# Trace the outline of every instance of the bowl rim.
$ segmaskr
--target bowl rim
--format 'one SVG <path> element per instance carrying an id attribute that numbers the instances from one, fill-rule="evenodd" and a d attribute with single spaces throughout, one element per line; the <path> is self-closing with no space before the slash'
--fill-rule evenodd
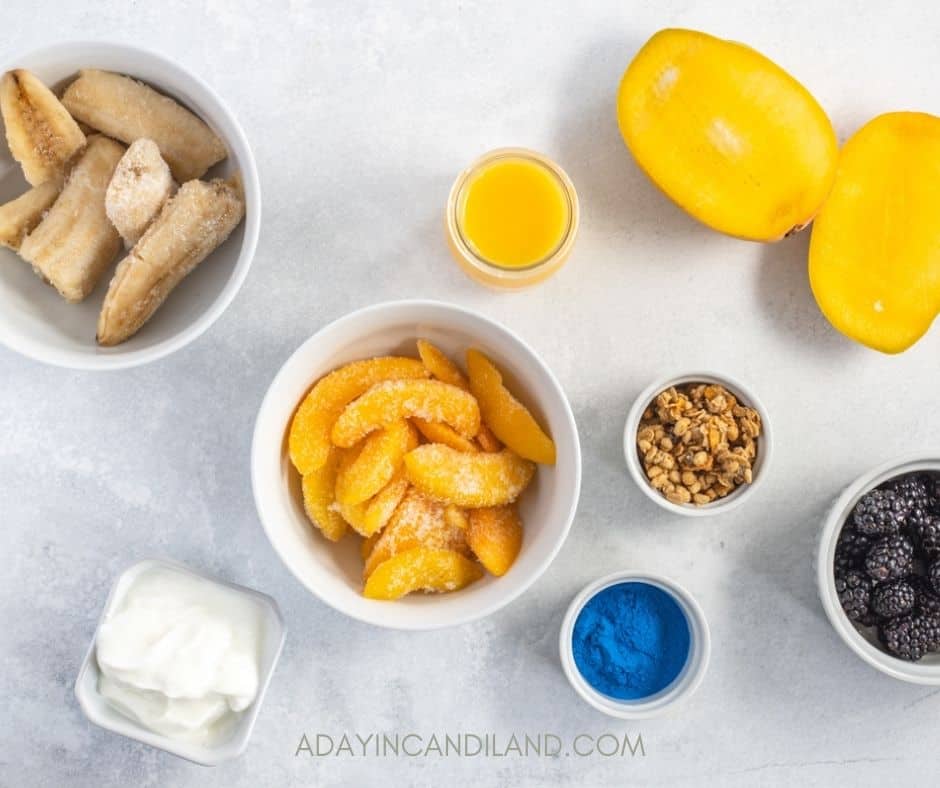
<path id="1" fill-rule="evenodd" d="M 202 766 L 213 766 L 236 758 L 243 754 L 253 733 L 260 710 L 283 651 L 287 634 L 287 627 L 280 607 L 273 597 L 261 591 L 219 577 L 170 558 L 147 556 L 126 565 L 115 575 L 99 616 L 91 639 L 73 685 L 73 693 L 84 715 L 91 723 L 108 731 L 137 741 Z M 96 664 L 96 649 L 99 631 L 118 599 L 126 577 L 144 572 L 148 567 L 164 567 L 225 587 L 256 600 L 268 611 L 267 619 L 277 625 L 276 635 L 277 645 L 267 666 L 259 677 L 258 690 L 255 700 L 243 715 L 243 723 L 229 741 L 234 746 L 226 747 L 226 742 L 213 746 L 184 741 L 150 730 L 131 718 L 121 716 L 112 720 L 101 717 L 89 700 L 89 693 L 84 680 L 89 671 L 100 672 Z"/>
<path id="2" fill-rule="evenodd" d="M 774 448 L 773 432 L 769 414 L 763 403 L 750 386 L 727 374 L 711 371 L 696 371 L 691 373 L 671 374 L 658 379 L 646 387 L 634 400 L 628 412 L 623 433 L 623 451 L 629 473 L 633 480 L 646 496 L 667 511 L 687 517 L 709 517 L 732 511 L 745 503 L 761 486 L 770 469 Z M 761 418 L 762 427 L 752 483 L 741 485 L 726 497 L 705 505 L 685 504 L 676 504 L 668 500 L 650 485 L 642 469 L 636 449 L 635 439 L 643 411 L 656 395 L 671 386 L 694 382 L 715 383 L 724 386 L 744 404 L 755 409 Z"/>
<path id="3" fill-rule="evenodd" d="M 557 556 L 569 535 L 579 504 L 582 476 L 582 462 L 580 441 L 573 410 L 558 379 L 537 352 L 515 332 L 503 324 L 469 308 L 434 299 L 401 299 L 381 302 L 354 310 L 324 325 L 299 345 L 283 363 L 269 385 L 259 408 L 252 437 L 251 460 L 251 474 L 252 490 L 259 519 L 272 548 L 293 577 L 316 598 L 329 607 L 351 618 L 367 624 L 398 631 L 431 631 L 458 626 L 482 619 L 509 605 L 529 589 L 545 572 Z M 436 309 L 460 314 L 471 320 L 485 323 L 505 334 L 518 344 L 546 376 L 562 407 L 562 414 L 573 439 L 574 453 L 572 465 L 574 471 L 573 494 L 564 518 L 560 536 L 552 548 L 527 579 L 511 591 L 488 604 L 443 622 L 425 621 L 416 616 L 413 620 L 392 622 L 383 618 L 378 606 L 374 615 L 366 614 L 337 602 L 304 580 L 292 556 L 284 553 L 272 534 L 274 514 L 268 512 L 267 495 L 262 490 L 261 467 L 268 459 L 263 453 L 263 423 L 270 413 L 279 409 L 273 397 L 282 379 L 288 376 L 292 366 L 312 344 L 322 341 L 349 324 L 388 310 L 410 311 L 416 309 Z M 295 402 L 291 407 L 291 414 L 296 407 Z"/>
<path id="4" fill-rule="evenodd" d="M 15 67 L 19 61 L 53 54 L 62 50 L 82 48 L 104 50 L 119 56 L 126 54 L 130 57 L 142 55 L 155 61 L 164 69 L 192 82 L 215 102 L 219 111 L 231 128 L 232 134 L 222 139 L 230 150 L 238 149 L 238 157 L 245 196 L 246 209 L 242 242 L 230 277 L 208 308 L 193 321 L 168 338 L 150 347 L 124 352 L 118 350 L 102 354 L 81 354 L 54 348 L 20 333 L 0 330 L 0 344 L 21 355 L 43 363 L 69 369 L 95 371 L 109 371 L 131 368 L 159 360 L 190 344 L 208 330 L 228 308 L 243 285 L 255 255 L 260 234 L 262 206 L 261 187 L 254 155 L 243 128 L 225 101 L 206 81 L 181 63 L 154 49 L 106 39 L 80 39 L 60 41 L 16 54 L 0 63 L 0 73 Z"/>
<path id="5" fill-rule="evenodd" d="M 710 661 L 711 649 L 711 637 L 707 619 L 697 599 L 683 586 L 671 578 L 658 573 L 627 569 L 613 572 L 589 583 L 576 594 L 567 608 L 559 633 L 559 650 L 563 671 L 569 683 L 581 698 L 596 709 L 611 717 L 630 720 L 651 718 L 673 710 L 693 695 L 702 683 Z M 640 701 L 626 701 L 608 697 L 592 687 L 580 673 L 573 656 L 573 630 L 578 616 L 586 603 L 604 589 L 627 582 L 637 582 L 653 585 L 667 593 L 679 604 L 686 616 L 690 631 L 690 650 L 685 666 L 671 684 L 648 699 Z"/>
<path id="6" fill-rule="evenodd" d="M 908 662 L 887 653 L 868 641 L 855 627 L 843 612 L 835 591 L 834 560 L 835 546 L 843 526 L 855 505 L 863 494 L 894 477 L 918 471 L 932 471 L 940 473 L 940 450 L 906 454 L 883 463 L 860 475 L 843 490 L 826 513 L 817 541 L 816 564 L 817 583 L 820 600 L 830 624 L 845 644 L 866 663 L 892 678 L 915 684 L 940 686 L 940 664 L 931 665 Z"/>

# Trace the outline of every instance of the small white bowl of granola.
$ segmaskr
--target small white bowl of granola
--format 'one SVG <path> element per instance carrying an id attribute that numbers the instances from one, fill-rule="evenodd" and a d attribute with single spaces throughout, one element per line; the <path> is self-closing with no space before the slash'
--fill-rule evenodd
<path id="1" fill-rule="evenodd" d="M 628 471 L 638 486 L 652 501 L 672 513 L 692 517 L 712 516 L 735 509 L 753 496 L 768 471 L 773 451 L 773 442 L 769 417 L 762 403 L 748 386 L 726 375 L 712 372 L 695 372 L 666 377 L 651 384 L 637 397 L 628 414 L 623 437 L 624 453 Z"/>

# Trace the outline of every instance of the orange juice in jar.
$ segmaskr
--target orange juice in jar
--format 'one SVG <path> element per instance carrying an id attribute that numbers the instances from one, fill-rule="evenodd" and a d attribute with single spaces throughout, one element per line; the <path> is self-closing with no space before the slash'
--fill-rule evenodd
<path id="1" fill-rule="evenodd" d="M 567 174 L 554 162 L 538 153 L 519 148 L 493 150 L 479 159 L 459 175 L 451 191 L 447 209 L 446 226 L 449 245 L 454 257 L 468 275 L 487 285 L 508 289 L 524 287 L 540 282 L 559 269 L 567 260 L 577 232 L 579 216 L 577 194 Z"/>

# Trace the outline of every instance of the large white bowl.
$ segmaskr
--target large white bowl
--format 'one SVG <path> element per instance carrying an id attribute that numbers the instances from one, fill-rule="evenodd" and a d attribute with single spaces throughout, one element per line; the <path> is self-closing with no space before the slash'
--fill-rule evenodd
<path id="1" fill-rule="evenodd" d="M 834 564 L 836 545 L 843 526 L 849 518 L 856 504 L 865 493 L 892 479 L 911 473 L 923 472 L 940 473 L 940 450 L 904 457 L 887 462 L 860 476 L 840 494 L 826 515 L 817 546 L 816 567 L 818 590 L 823 607 L 830 622 L 841 639 L 862 660 L 883 673 L 896 679 L 916 684 L 940 686 L 940 653 L 928 653 L 918 662 L 909 662 L 894 656 L 881 647 L 876 635 L 872 629 L 861 630 L 850 621 L 842 609 L 835 588 Z"/>
<path id="2" fill-rule="evenodd" d="M 403 301 L 376 305 L 353 313 L 325 327 L 307 341 L 287 360 L 270 386 L 257 416 L 252 449 L 252 484 L 258 512 L 271 543 L 286 566 L 312 593 L 334 608 L 364 622 L 390 628 L 416 630 L 440 628 L 481 618 L 505 606 L 525 591 L 550 564 L 565 540 L 576 510 L 580 490 L 581 462 L 577 431 L 572 411 L 558 381 L 536 354 L 521 338 L 502 326 L 474 312 L 439 302 Z M 299 478 L 287 455 L 286 436 L 296 407 L 316 380 L 344 363 L 384 354 L 416 355 L 415 339 L 428 339 L 459 360 L 471 345 L 488 354 L 504 373 L 505 382 L 547 428 L 557 447 L 557 465 L 539 467 L 535 479 L 519 500 L 525 531 L 523 547 L 515 564 L 503 578 L 489 576 L 459 592 L 442 595 L 415 594 L 391 603 L 363 598 L 358 538 L 348 536 L 338 544 L 329 543 L 316 532 L 304 514 Z"/>
<path id="3" fill-rule="evenodd" d="M 60 43 L 16 57 L 0 67 L 0 73 L 13 68 L 28 68 L 52 88 L 63 87 L 82 68 L 91 67 L 129 74 L 178 100 L 208 123 L 226 144 L 230 156 L 210 171 L 206 177 L 224 176 L 241 171 L 246 201 L 246 218 L 229 239 L 181 284 L 137 335 L 115 347 L 98 347 L 95 337 L 98 313 L 113 271 L 108 271 L 94 292 L 81 304 L 68 304 L 9 249 L 0 247 L 0 341 L 9 348 L 40 361 L 66 367 L 95 370 L 124 368 L 147 363 L 172 353 L 201 335 L 226 309 L 243 283 L 255 252 L 260 228 L 261 207 L 260 186 L 254 159 L 241 127 L 219 96 L 198 77 L 168 58 L 137 47 L 103 42 Z M 14 198 L 29 188 L 0 134 L 0 203 Z"/>

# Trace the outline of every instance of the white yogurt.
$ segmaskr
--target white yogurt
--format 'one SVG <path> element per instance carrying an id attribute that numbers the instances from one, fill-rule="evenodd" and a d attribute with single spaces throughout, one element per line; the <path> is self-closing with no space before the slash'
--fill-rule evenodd
<path id="1" fill-rule="evenodd" d="M 263 635 L 263 612 L 256 600 L 233 589 L 168 567 L 156 567 L 145 570 L 132 579 L 99 629 L 95 652 L 101 673 L 97 690 L 119 711 L 157 733 L 184 740 L 208 742 L 254 701 L 258 691 L 260 654 Z"/>

